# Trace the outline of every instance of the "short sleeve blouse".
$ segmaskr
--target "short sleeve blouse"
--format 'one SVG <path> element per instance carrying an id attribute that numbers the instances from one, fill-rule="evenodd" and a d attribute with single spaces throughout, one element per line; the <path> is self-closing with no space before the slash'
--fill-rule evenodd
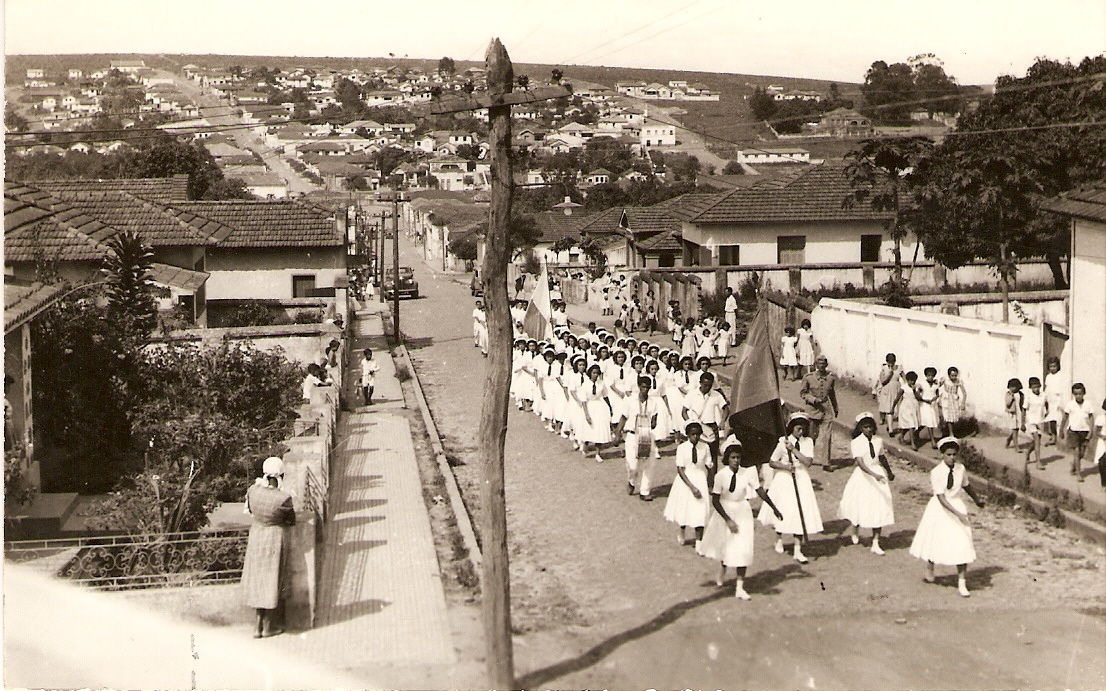
<path id="1" fill-rule="evenodd" d="M 861 434 L 853 439 L 850 444 L 851 456 L 854 458 L 861 458 L 870 463 L 875 463 L 883 452 L 883 440 L 879 437 L 873 436 L 871 439 L 872 448 L 869 447 L 869 440 L 865 435 Z M 871 454 L 873 447 L 876 455 Z"/>
<path id="2" fill-rule="evenodd" d="M 712 494 L 718 495 L 724 500 L 738 501 L 752 499 L 760 485 L 759 478 L 755 467 L 748 468 L 744 467 L 739 469 L 736 474 L 737 478 L 734 491 L 730 492 L 730 483 L 735 474 L 728 466 L 723 468 L 716 474 L 712 490 Z"/>
<path id="3" fill-rule="evenodd" d="M 692 445 L 690 441 L 682 443 L 677 449 L 676 458 L 676 466 L 679 468 L 685 468 L 692 465 Z M 700 442 L 695 446 L 697 463 L 703 464 L 707 468 L 713 467 L 710 452 L 710 448 L 705 442 Z"/>

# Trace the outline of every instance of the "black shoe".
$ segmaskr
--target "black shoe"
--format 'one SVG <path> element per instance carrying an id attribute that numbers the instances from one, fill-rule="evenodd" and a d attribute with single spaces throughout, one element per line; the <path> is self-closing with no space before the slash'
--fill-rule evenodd
<path id="1" fill-rule="evenodd" d="M 647 494 L 643 495 L 639 495 L 639 499 L 643 501 L 650 502 L 654 500 L 653 496 L 650 494 Z"/>
<path id="2" fill-rule="evenodd" d="M 636 489 L 633 483 L 628 483 L 627 488 L 627 493 L 628 495 L 632 495 L 635 493 Z"/>

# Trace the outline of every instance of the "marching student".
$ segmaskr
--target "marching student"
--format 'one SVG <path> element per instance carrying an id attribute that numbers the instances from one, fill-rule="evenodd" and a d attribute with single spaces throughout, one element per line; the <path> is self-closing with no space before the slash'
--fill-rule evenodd
<path id="1" fill-rule="evenodd" d="M 858 528 L 872 529 L 871 552 L 879 556 L 885 555 L 880 546 L 880 537 L 883 528 L 894 523 L 892 496 L 889 483 L 895 477 L 883 451 L 883 440 L 875 435 L 877 424 L 873 414 L 863 412 L 857 416 L 851 444 L 851 454 L 857 465 L 845 487 L 839 506 L 839 516 L 850 523 L 843 534 L 848 536 L 854 545 L 859 543 Z"/>
<path id="2" fill-rule="evenodd" d="M 802 544 L 808 541 L 810 535 L 822 532 L 823 526 L 808 468 L 814 461 L 814 441 L 807 433 L 810 420 L 805 413 L 797 412 L 790 416 L 785 427 L 785 436 L 780 438 L 769 460 L 769 465 L 775 472 L 768 488 L 768 495 L 783 514 L 783 518 L 777 518 L 762 507 L 758 516 L 760 523 L 773 527 L 778 535 L 774 550 L 780 554 L 784 553 L 784 535 L 791 535 L 794 539 L 793 559 L 804 565 L 809 561 L 802 551 Z"/>
<path id="3" fill-rule="evenodd" d="M 695 530 L 696 539 L 701 538 L 710 507 L 707 497 L 710 484 L 707 476 L 714 466 L 710 449 L 701 439 L 703 427 L 698 421 L 690 421 L 685 427 L 686 441 L 678 446 L 676 452 L 677 476 L 672 485 L 663 515 L 666 520 L 680 526 L 678 541 L 680 545 L 687 545 L 686 531 L 689 526 Z"/>
<path id="4" fill-rule="evenodd" d="M 719 437 L 722 423 L 726 420 L 725 411 L 727 403 L 721 392 L 714 389 L 714 375 L 709 372 L 701 372 L 698 387 L 685 396 L 681 417 L 686 422 L 695 421 L 701 423 L 700 432 L 701 440 L 706 443 L 711 453 L 712 462 L 717 457 Z"/>
<path id="5" fill-rule="evenodd" d="M 587 370 L 588 379 L 576 390 L 576 397 L 582 408 L 583 425 L 578 432 L 578 438 L 581 443 L 581 452 L 586 457 L 589 452 L 589 446 L 594 449 L 596 463 L 602 463 L 603 459 L 600 453 L 600 448 L 612 440 L 611 428 L 612 410 L 606 385 L 601 380 L 602 370 L 598 364 L 592 364 Z"/>
<path id="6" fill-rule="evenodd" d="M 654 435 L 657 441 L 666 441 L 670 436 L 671 420 L 669 415 L 668 382 L 661 370 L 660 363 L 656 360 L 651 359 L 645 365 L 645 375 L 650 381 L 649 397 L 654 400 L 657 417 L 657 423 Z"/>
<path id="7" fill-rule="evenodd" d="M 961 444 L 956 438 L 946 437 L 937 442 L 943 461 L 933 468 L 930 474 L 931 485 L 934 495 L 926 506 L 909 549 L 911 555 L 926 562 L 924 580 L 928 583 L 934 583 L 934 564 L 955 565 L 958 573 L 958 592 L 963 597 L 971 596 L 966 584 L 967 566 L 976 559 L 976 554 L 966 505 L 960 493 L 967 494 L 980 509 L 985 505 L 969 484 L 964 465 L 958 459 Z"/>
<path id="8" fill-rule="evenodd" d="M 771 508 L 777 520 L 782 520 L 783 516 L 761 485 L 755 461 L 742 453 L 742 444 L 734 437 L 730 437 L 722 452 L 724 466 L 716 473 L 711 491 L 711 502 L 713 509 L 696 550 L 700 555 L 720 562 L 720 571 L 715 580 L 716 585 L 723 586 L 728 567 L 736 569 L 735 597 L 742 600 L 752 599 L 743 587 L 747 569 L 752 564 L 754 551 L 754 519 L 749 500 L 758 495 L 767 507 Z"/>
<path id="9" fill-rule="evenodd" d="M 658 420 L 658 399 L 649 395 L 651 383 L 649 377 L 638 377 L 637 382 L 637 392 L 623 403 L 615 433 L 615 437 L 623 437 L 625 446 L 624 451 L 628 481 L 627 490 L 629 495 L 637 494 L 642 501 L 652 501 L 651 489 L 654 461 L 660 457 L 655 438 Z"/>

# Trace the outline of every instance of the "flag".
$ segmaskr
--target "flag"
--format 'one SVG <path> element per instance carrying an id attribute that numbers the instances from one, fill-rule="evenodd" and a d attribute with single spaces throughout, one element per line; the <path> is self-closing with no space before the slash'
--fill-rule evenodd
<path id="1" fill-rule="evenodd" d="M 543 263 L 541 272 L 538 278 L 536 286 L 530 298 L 529 304 L 524 318 L 523 331 L 529 338 L 548 341 L 552 338 L 552 313 L 547 265 Z"/>
<path id="2" fill-rule="evenodd" d="M 730 377 L 730 419 L 731 429 L 742 443 L 744 453 L 749 454 L 759 463 L 766 462 L 778 440 L 784 433 L 784 428 L 776 362 L 773 354 L 767 316 L 763 310 L 759 310 L 749 326 L 747 337 L 738 350 Z"/>

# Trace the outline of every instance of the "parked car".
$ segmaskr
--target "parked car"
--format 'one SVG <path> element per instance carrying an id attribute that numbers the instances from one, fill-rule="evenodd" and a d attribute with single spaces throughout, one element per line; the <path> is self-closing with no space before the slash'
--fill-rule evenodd
<path id="1" fill-rule="evenodd" d="M 397 288 L 394 271 L 390 266 L 384 270 L 383 287 L 383 294 L 386 299 L 392 299 L 393 290 L 397 291 L 400 297 L 404 297 L 419 298 L 419 288 L 418 283 L 415 279 L 412 268 L 408 266 L 399 266 L 399 275 L 398 286 Z"/>
<path id="2" fill-rule="evenodd" d="M 479 277 L 479 273 L 474 271 L 473 276 L 470 282 L 470 292 L 473 297 L 483 297 L 483 286 L 482 279 Z"/>

